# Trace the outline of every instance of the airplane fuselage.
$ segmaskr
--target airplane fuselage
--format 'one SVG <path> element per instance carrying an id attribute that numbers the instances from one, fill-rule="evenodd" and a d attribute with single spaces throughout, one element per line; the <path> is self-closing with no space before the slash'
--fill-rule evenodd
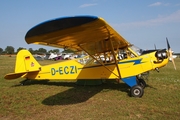
<path id="1" fill-rule="evenodd" d="M 68 80 L 87 79 L 117 79 L 118 77 L 118 72 L 116 67 L 114 63 L 110 63 L 104 64 L 104 66 L 100 64 L 92 65 L 87 65 L 83 64 L 80 62 L 78 62 L 84 60 L 82 59 L 76 59 L 72 60 L 68 60 L 64 61 L 54 64 L 43 66 L 41 66 L 40 71 L 37 73 L 28 73 L 28 75 L 27 76 L 23 76 L 29 79 L 39 79 L 37 80 L 44 79 L 48 79 L 65 80 L 70 79 Z M 168 58 L 163 60 L 159 62 L 157 62 L 157 58 L 155 57 L 156 51 L 154 52 L 136 57 L 117 61 L 119 69 L 120 69 L 121 78 L 125 78 L 131 76 L 135 76 L 139 74 L 143 73 L 147 71 L 153 70 L 157 68 L 160 68 L 166 65 L 168 61 Z"/>

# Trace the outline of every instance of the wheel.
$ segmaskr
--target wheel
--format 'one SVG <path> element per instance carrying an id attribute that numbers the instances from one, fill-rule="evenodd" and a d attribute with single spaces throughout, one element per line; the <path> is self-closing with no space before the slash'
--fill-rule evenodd
<path id="1" fill-rule="evenodd" d="M 146 86 L 146 82 L 142 79 L 138 79 L 137 81 L 138 85 L 139 85 L 144 89 Z"/>
<path id="2" fill-rule="evenodd" d="M 130 91 L 132 97 L 142 97 L 144 93 L 144 92 L 143 88 L 139 85 L 136 85 L 132 87 Z"/>
<path id="3" fill-rule="evenodd" d="M 28 79 L 21 81 L 20 84 L 21 85 L 23 86 L 27 84 L 29 80 L 30 79 Z"/>

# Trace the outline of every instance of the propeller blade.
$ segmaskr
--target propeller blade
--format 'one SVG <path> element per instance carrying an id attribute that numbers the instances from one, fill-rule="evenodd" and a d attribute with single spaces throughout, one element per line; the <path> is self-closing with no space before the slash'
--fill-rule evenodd
<path id="1" fill-rule="evenodd" d="M 172 57 L 172 52 L 168 39 L 166 38 L 168 50 L 169 56 L 171 58 L 175 71 L 176 69 L 176 67 L 173 56 Z"/>
<path id="2" fill-rule="evenodd" d="M 166 37 L 167 45 L 169 51 L 170 48 L 171 50 L 170 45 L 168 41 L 168 38 Z"/>
<path id="3" fill-rule="evenodd" d="M 156 51 L 156 45 L 154 43 L 154 47 Z"/>

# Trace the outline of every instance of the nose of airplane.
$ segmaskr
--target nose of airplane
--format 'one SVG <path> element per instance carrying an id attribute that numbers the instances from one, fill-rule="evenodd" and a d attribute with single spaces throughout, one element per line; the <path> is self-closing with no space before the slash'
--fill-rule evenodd
<path id="1" fill-rule="evenodd" d="M 168 58 L 168 57 L 166 49 L 161 49 L 163 50 L 159 50 L 155 53 L 155 57 L 159 60 L 162 60 Z"/>

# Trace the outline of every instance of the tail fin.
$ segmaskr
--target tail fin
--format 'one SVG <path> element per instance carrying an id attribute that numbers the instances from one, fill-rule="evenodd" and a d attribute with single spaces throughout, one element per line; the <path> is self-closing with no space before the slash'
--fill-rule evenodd
<path id="1" fill-rule="evenodd" d="M 35 71 L 39 70 L 40 66 L 41 68 L 40 64 L 39 64 L 28 50 L 22 50 L 18 52 L 16 59 L 15 73 L 24 72 Z"/>
<path id="2" fill-rule="evenodd" d="M 7 79 L 15 79 L 24 75 L 27 73 L 31 72 L 35 72 L 40 71 L 41 65 L 39 64 L 28 50 L 23 50 L 19 51 L 16 57 L 15 72 L 16 73 L 11 73 L 6 75 L 4 78 Z"/>

